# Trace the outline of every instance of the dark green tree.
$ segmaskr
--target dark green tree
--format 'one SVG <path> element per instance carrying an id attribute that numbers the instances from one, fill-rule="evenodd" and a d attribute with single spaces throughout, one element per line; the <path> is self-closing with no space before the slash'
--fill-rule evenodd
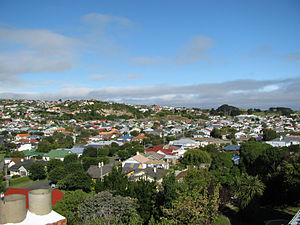
<path id="1" fill-rule="evenodd" d="M 80 204 L 82 204 L 87 197 L 89 195 L 81 190 L 76 190 L 74 191 L 66 191 L 63 199 L 60 200 L 55 203 L 57 204 L 53 206 L 53 210 L 66 217 L 68 222 L 68 225 L 74 225 L 81 224 L 82 220 L 78 218 L 78 208 Z"/>
<path id="2" fill-rule="evenodd" d="M 104 191 L 106 192 L 101 192 L 93 196 L 86 198 L 84 202 L 79 206 L 78 211 L 80 217 L 84 223 L 92 221 L 95 224 L 130 224 L 131 219 L 136 217 L 136 220 L 141 222 L 136 210 L 136 203 L 133 199 L 127 198 L 120 196 L 113 196 L 110 192 Z M 140 224 L 139 222 L 135 224 Z"/>
<path id="3" fill-rule="evenodd" d="M 65 157 L 63 162 L 66 164 L 76 162 L 78 161 L 78 155 L 74 153 L 70 154 L 66 156 Z"/>
<path id="4" fill-rule="evenodd" d="M 34 180 L 43 179 L 47 176 L 46 175 L 45 167 L 42 163 L 38 162 L 34 163 L 29 167 L 29 175 L 30 179 Z"/>
<path id="5" fill-rule="evenodd" d="M 65 178 L 59 181 L 58 182 L 58 186 L 63 189 L 66 190 L 70 190 L 75 191 L 73 190 L 81 189 L 86 192 L 88 192 L 91 190 L 92 184 L 92 180 L 91 176 L 87 173 L 83 171 L 80 170 L 73 173 L 68 174 Z"/>
<path id="6" fill-rule="evenodd" d="M 263 129 L 263 137 L 264 141 L 269 141 L 274 139 L 278 137 L 279 137 L 279 133 L 278 135 L 277 132 L 271 129 Z"/>
<path id="7" fill-rule="evenodd" d="M 55 159 L 49 159 L 51 160 L 47 162 L 47 172 L 49 173 L 54 169 L 58 167 L 60 167 L 64 165 L 64 164 L 61 160 Z"/>

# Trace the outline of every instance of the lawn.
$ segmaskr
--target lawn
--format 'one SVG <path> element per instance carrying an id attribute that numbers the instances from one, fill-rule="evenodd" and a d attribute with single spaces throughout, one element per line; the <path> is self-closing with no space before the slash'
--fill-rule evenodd
<path id="1" fill-rule="evenodd" d="M 1 162 L 5 155 L 4 153 L 0 153 L 0 162 Z"/>
<path id="2" fill-rule="evenodd" d="M 37 181 L 30 180 L 28 181 L 22 182 L 12 186 L 9 187 L 14 188 L 19 188 L 29 185 L 36 183 L 41 182 L 41 180 L 35 180 Z"/>

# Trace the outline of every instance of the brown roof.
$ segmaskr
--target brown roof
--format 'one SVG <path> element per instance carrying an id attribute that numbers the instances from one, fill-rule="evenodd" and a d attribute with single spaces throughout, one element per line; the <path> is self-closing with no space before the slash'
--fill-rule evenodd
<path id="1" fill-rule="evenodd" d="M 144 156 L 139 154 L 140 155 L 136 155 L 132 157 L 133 159 L 139 162 L 144 163 L 148 161 L 149 159 L 148 158 Z"/>

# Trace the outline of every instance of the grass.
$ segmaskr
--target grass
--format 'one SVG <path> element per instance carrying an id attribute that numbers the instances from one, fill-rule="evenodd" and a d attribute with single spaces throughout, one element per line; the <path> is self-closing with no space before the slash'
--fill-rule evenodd
<path id="1" fill-rule="evenodd" d="M 254 210 L 248 211 L 246 212 L 247 216 L 242 214 L 237 213 L 237 209 L 232 207 L 228 207 L 222 210 L 224 215 L 228 217 L 229 218 L 232 225 L 263 225 L 265 221 L 275 219 L 284 219 L 288 221 L 290 221 L 296 213 L 300 208 L 300 205 L 296 206 L 290 206 L 278 208 L 278 207 L 263 206 L 259 206 Z"/>
<path id="2" fill-rule="evenodd" d="M 43 180 L 39 180 L 33 181 L 34 180 L 30 180 L 28 181 L 27 181 L 20 183 L 17 184 L 9 187 L 14 188 L 19 188 L 29 185 L 40 182 Z"/>
<path id="3" fill-rule="evenodd" d="M 5 155 L 4 153 L 0 153 L 0 161 L 2 161 Z"/>

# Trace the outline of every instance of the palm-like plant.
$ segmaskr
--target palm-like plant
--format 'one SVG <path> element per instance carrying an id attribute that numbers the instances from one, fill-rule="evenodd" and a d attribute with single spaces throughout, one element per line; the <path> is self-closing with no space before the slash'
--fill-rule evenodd
<path id="1" fill-rule="evenodd" d="M 235 183 L 236 189 L 236 194 L 239 204 L 240 208 L 245 208 L 250 202 L 253 199 L 257 196 L 261 196 L 263 194 L 265 187 L 264 183 L 257 177 L 259 176 L 251 176 L 247 174 L 243 174 L 240 178 L 241 179 L 236 179 Z"/>

